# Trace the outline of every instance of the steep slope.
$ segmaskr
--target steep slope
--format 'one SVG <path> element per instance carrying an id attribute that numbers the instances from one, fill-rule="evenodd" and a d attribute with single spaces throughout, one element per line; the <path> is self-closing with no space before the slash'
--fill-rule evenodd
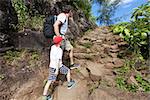
<path id="1" fill-rule="evenodd" d="M 75 79 L 77 83 L 75 87 L 71 90 L 67 90 L 67 85 L 65 84 L 56 88 L 55 94 L 54 96 L 55 100 L 132 100 L 130 99 L 137 100 L 146 100 L 150 99 L 150 95 L 149 97 L 148 94 L 138 93 L 137 94 L 129 93 L 123 91 L 117 90 L 115 82 L 115 76 L 113 72 L 112 68 L 119 67 L 120 67 L 124 64 L 123 60 L 117 57 L 119 50 L 120 52 L 121 46 L 125 46 L 126 44 L 120 37 L 109 32 L 109 29 L 105 28 L 98 28 L 93 31 L 89 32 L 88 32 L 78 41 L 76 46 L 74 55 L 76 59 L 76 62 L 80 63 L 82 67 L 76 70 L 72 73 L 73 79 Z"/>
<path id="2" fill-rule="evenodd" d="M 78 2 L 75 0 L 28 0 L 22 0 L 25 2 L 23 2 L 16 0 L 1 0 L 0 3 L 1 7 L 0 5 L 0 53 L 5 51 L 9 49 L 16 48 L 28 48 L 32 49 L 32 47 L 36 48 L 37 49 L 41 49 L 45 46 L 43 42 L 43 34 L 38 34 L 36 31 L 36 34 L 35 34 L 31 32 L 27 32 L 27 31 L 32 30 L 37 30 L 41 32 L 43 31 L 43 22 L 47 16 L 54 14 L 56 15 L 62 12 L 62 7 L 64 7 L 64 5 L 70 5 L 73 13 L 73 19 L 75 20 L 69 20 L 69 31 L 68 29 L 69 38 L 74 39 L 79 36 L 81 36 L 80 32 L 81 33 L 82 33 L 86 31 L 90 28 L 92 28 L 96 26 L 95 23 L 91 22 L 87 17 L 82 9 L 76 4 Z M 23 43 L 25 42 L 27 41 L 31 42 L 27 44 Z M 14 2 L 16 6 L 12 7 Z M 31 35 L 35 35 L 36 38 L 33 37 L 35 36 L 29 36 Z M 22 37 L 25 37 L 26 39 L 25 41 Z M 36 40 L 35 42 L 33 41 L 32 40 L 32 39 Z M 21 31 L 17 33 L 16 31 Z M 11 48 L 9 47 L 12 46 Z"/>
<path id="3" fill-rule="evenodd" d="M 57 81 L 57 87 L 53 86 L 54 91 L 53 96 L 54 100 L 132 100 L 148 100 L 150 99 L 150 95 L 146 93 L 131 93 L 119 90 L 116 87 L 115 81 L 114 80 L 115 76 L 113 72 L 112 68 L 119 67 L 123 65 L 123 60 L 117 57 L 118 53 L 121 49 L 120 47 L 125 46 L 126 44 L 119 36 L 115 35 L 112 34 L 107 27 L 102 27 L 104 28 L 98 28 L 93 31 L 90 31 L 86 33 L 85 34 L 82 38 L 75 42 L 74 56 L 76 62 L 81 64 L 81 66 L 79 69 L 75 69 L 71 71 L 72 78 L 76 81 L 76 86 L 70 90 L 67 89 L 67 85 L 66 81 L 62 82 L 63 81 Z M 11 98 L 11 99 L 22 100 L 41 100 L 41 97 L 43 89 L 43 83 L 44 79 L 46 79 L 48 75 L 48 69 L 49 68 L 44 65 L 43 67 L 39 67 L 33 75 L 23 84 L 16 88 L 15 92 Z M 45 57 L 48 55 L 45 51 Z"/>

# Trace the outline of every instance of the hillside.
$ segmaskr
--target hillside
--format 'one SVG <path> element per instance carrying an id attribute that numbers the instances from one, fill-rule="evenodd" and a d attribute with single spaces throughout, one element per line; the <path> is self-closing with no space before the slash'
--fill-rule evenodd
<path id="1" fill-rule="evenodd" d="M 71 15 L 69 18 L 69 23 L 67 32 L 65 35 L 71 42 L 74 47 L 74 56 L 75 62 L 80 64 L 82 66 L 77 69 L 71 70 L 72 77 L 76 82 L 75 87 L 70 90 L 67 89 L 67 83 L 64 75 L 59 74 L 57 81 L 53 84 L 49 90 L 49 93 L 53 93 L 53 100 L 150 100 L 150 68 L 149 64 L 150 60 L 149 54 L 150 50 L 150 35 L 148 38 L 149 30 L 149 2 L 146 4 L 139 7 L 134 11 L 131 18 L 132 22 L 123 22 L 115 25 L 105 24 L 110 26 L 99 27 L 95 25 L 96 18 L 91 13 L 92 0 L 1 0 L 0 3 L 0 70 L 0 100 L 41 100 L 43 89 L 48 76 L 49 54 L 49 50 L 51 42 L 43 36 L 43 24 L 46 18 L 51 15 L 58 15 L 63 9 L 64 5 L 71 5 Z M 69 64 L 68 51 L 64 51 L 63 62 L 67 67 Z M 104 3 L 109 3 L 109 0 L 93 0 L 97 1 L 105 7 Z M 111 13 L 104 9 L 105 15 L 100 16 L 101 19 L 104 16 L 109 16 L 111 19 Z M 111 6 L 107 7 L 114 10 Z"/>
<path id="2" fill-rule="evenodd" d="M 115 78 L 115 73 L 113 69 L 123 66 L 124 60 L 118 57 L 119 52 L 120 52 L 125 48 L 127 44 L 117 35 L 113 35 L 110 31 L 108 27 L 100 27 L 102 28 L 97 28 L 93 30 L 86 32 L 83 37 L 77 39 L 74 44 L 75 48 L 74 52 L 75 62 L 81 64 L 81 67 L 78 69 L 71 70 L 71 74 L 73 78 L 77 82 L 75 87 L 69 91 L 66 87 L 66 82 L 64 76 L 60 75 L 58 80 L 55 85 L 52 86 L 54 94 L 54 100 L 132 100 L 150 100 L 150 94 L 141 92 L 134 93 L 120 90 L 116 87 Z M 0 79 L 0 99 L 3 100 L 40 100 L 43 90 L 44 82 L 47 78 L 48 74 L 48 50 L 46 49 L 39 52 L 28 50 L 23 49 L 19 54 L 19 55 L 14 58 L 5 60 L 6 58 L 10 58 L 13 56 L 7 55 L 10 53 L 5 54 L 5 56 L 0 57 L 0 66 L 1 64 L 0 71 L 1 74 Z M 66 65 L 68 59 L 65 55 L 65 61 Z M 67 55 L 67 53 L 64 54 Z M 62 81 L 59 80 L 62 79 Z"/>

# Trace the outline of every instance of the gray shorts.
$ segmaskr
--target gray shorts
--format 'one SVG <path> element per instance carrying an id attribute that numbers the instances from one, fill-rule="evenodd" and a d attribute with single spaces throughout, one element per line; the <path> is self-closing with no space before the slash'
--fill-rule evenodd
<path id="1" fill-rule="evenodd" d="M 57 77 L 57 75 L 55 73 L 56 69 L 51 67 L 49 69 L 49 73 L 48 80 L 55 81 Z M 64 65 L 63 65 L 59 68 L 59 72 L 66 75 L 70 69 Z"/>
<path id="2" fill-rule="evenodd" d="M 65 50 L 69 51 L 69 50 L 73 49 L 73 47 L 68 39 L 63 39 L 61 46 L 62 50 Z"/>

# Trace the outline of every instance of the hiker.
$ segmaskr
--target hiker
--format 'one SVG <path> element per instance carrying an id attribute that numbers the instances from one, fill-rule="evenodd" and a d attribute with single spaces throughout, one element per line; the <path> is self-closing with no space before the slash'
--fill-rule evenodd
<path id="1" fill-rule="evenodd" d="M 68 23 L 69 17 L 73 16 L 72 15 L 71 8 L 69 5 L 65 5 L 62 10 L 62 13 L 58 14 L 57 19 L 54 24 L 54 31 L 57 36 L 62 36 L 63 38 L 62 44 L 61 47 L 64 51 L 65 50 L 69 51 L 70 63 L 70 67 L 69 65 L 70 69 L 72 69 L 76 68 L 80 66 L 79 64 L 75 64 L 73 58 L 73 47 L 68 39 L 65 35 L 67 31 L 68 27 Z"/>
<path id="2" fill-rule="evenodd" d="M 43 100 L 52 100 L 52 96 L 47 94 L 50 84 L 55 81 L 59 72 L 61 72 L 61 73 L 66 75 L 68 83 L 68 89 L 70 89 L 75 85 L 75 81 L 70 78 L 70 69 L 64 65 L 62 64 L 62 60 L 63 50 L 60 48 L 61 44 L 61 43 L 63 39 L 61 36 L 55 36 L 53 40 L 54 45 L 51 46 L 50 57 L 49 72 L 50 72 L 49 75 L 48 80 L 44 88 L 43 95 Z"/>

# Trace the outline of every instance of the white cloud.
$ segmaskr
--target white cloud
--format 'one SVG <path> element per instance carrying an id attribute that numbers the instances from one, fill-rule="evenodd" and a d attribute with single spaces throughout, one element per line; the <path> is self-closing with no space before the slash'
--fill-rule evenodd
<path id="1" fill-rule="evenodd" d="M 110 5 L 115 1 L 117 0 L 108 0 L 108 4 L 110 4 Z"/>
<path id="2" fill-rule="evenodd" d="M 130 3 L 134 1 L 132 0 L 121 0 L 120 5 L 125 5 Z M 115 1 L 117 0 L 110 0 L 109 3 L 111 4 Z"/>
<path id="3" fill-rule="evenodd" d="M 110 0 L 109 3 L 112 3 L 117 0 Z"/>
<path id="4" fill-rule="evenodd" d="M 133 2 L 133 0 L 121 0 L 121 4 L 127 4 Z"/>

